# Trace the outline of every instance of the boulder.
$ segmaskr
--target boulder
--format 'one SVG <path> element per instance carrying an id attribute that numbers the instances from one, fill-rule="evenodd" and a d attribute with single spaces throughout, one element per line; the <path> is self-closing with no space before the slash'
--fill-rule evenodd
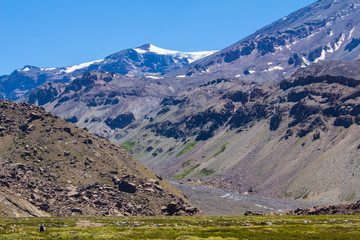
<path id="1" fill-rule="evenodd" d="M 71 133 L 71 128 L 67 127 L 64 127 L 63 130 L 68 133 L 71 134 L 72 132 Z"/>
<path id="2" fill-rule="evenodd" d="M 350 127 L 353 123 L 354 121 L 352 117 L 348 116 L 341 116 L 337 118 L 336 118 L 334 122 L 334 126 L 344 126 L 342 127 L 347 128 Z"/>
<path id="3" fill-rule="evenodd" d="M 186 213 L 190 213 L 194 214 L 194 213 L 198 212 L 198 209 L 195 207 L 185 207 L 185 211 Z"/>
<path id="4" fill-rule="evenodd" d="M 118 186 L 119 190 L 123 192 L 131 193 L 135 193 L 136 191 L 136 186 L 135 184 L 124 181 L 121 181 Z"/>

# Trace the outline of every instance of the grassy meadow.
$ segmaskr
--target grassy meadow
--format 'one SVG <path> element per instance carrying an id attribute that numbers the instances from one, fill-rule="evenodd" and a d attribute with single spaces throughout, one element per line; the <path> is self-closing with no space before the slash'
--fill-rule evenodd
<path id="1" fill-rule="evenodd" d="M 360 239 L 360 216 L 252 216 L 222 217 L 217 217 L 100 217 L 82 217 L 64 218 L 60 217 L 46 218 L 0 218 L 0 239 L 97 239 L 174 239 L 178 240 L 221 239 Z M 45 232 L 39 232 L 39 225 L 45 225 Z"/>

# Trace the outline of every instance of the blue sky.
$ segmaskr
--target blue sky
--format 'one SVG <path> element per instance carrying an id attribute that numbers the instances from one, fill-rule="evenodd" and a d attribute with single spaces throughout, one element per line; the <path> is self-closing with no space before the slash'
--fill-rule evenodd
<path id="1" fill-rule="evenodd" d="M 151 43 L 159 47 L 172 50 L 187 51 L 196 51 L 222 49 L 253 33 L 258 29 L 316 1 L 314 0 L 289 1 L 285 0 L 120 0 L 0 0 L 0 75 L 9 74 L 14 70 L 27 65 L 42 67 L 57 67 L 71 65 L 101 59 L 112 53 L 128 48 L 140 46 L 146 43 Z"/>

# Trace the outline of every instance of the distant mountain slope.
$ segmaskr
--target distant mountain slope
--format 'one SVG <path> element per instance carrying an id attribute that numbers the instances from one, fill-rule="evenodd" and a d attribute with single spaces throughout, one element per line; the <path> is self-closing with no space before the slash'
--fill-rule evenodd
<path id="1" fill-rule="evenodd" d="M 209 186 L 271 197 L 285 197 L 330 203 L 353 201 L 360 198 L 359 175 L 355 173 L 360 170 L 359 158 L 360 110 L 360 77 L 359 72 L 360 62 L 319 62 L 295 73 L 293 78 L 286 79 L 276 84 L 268 83 L 244 82 L 232 79 L 219 79 L 189 90 L 176 97 L 163 99 L 160 109 L 149 115 L 151 120 L 139 120 L 133 124 L 136 128 L 119 130 L 110 140 L 120 143 L 134 143 L 129 152 L 160 174 L 173 176 L 182 179 L 193 180 L 194 184 L 199 184 L 198 180 Z M 117 135 L 124 138 L 117 139 Z"/>
<path id="2" fill-rule="evenodd" d="M 150 44 L 145 44 L 145 45 L 132 49 L 128 49 L 118 52 L 107 57 L 102 61 L 92 65 L 87 69 L 90 70 L 113 72 L 131 76 L 143 76 L 147 74 L 150 78 L 153 75 L 162 75 L 172 70 L 177 69 L 216 52 L 217 51 L 193 52 L 188 53 L 163 49 Z"/>
<path id="3" fill-rule="evenodd" d="M 119 74 L 102 72 L 86 72 L 81 76 L 68 83 L 47 83 L 30 93 L 28 99 L 29 103 L 35 104 L 43 106 L 49 111 L 64 118 L 70 122 L 75 123 L 79 126 L 88 128 L 93 133 L 105 136 L 112 135 L 118 129 L 124 128 L 132 123 L 137 119 L 142 119 L 154 109 L 159 106 L 163 98 L 177 93 L 183 88 L 175 84 L 182 84 L 180 83 L 171 82 L 166 79 L 162 79 L 142 77 L 133 78 L 124 76 Z"/>
<path id="4" fill-rule="evenodd" d="M 235 77 L 246 80 L 267 81 L 280 80 L 285 77 L 289 77 L 297 68 L 321 61 L 326 60 L 340 60 L 353 61 L 360 58 L 360 0 L 319 0 L 313 4 L 297 11 L 257 31 L 253 34 L 211 56 L 198 61 L 177 71 L 169 73 L 170 76 L 180 76 L 184 75 L 196 78 L 205 75 L 214 75 L 220 77 Z"/>
<path id="5" fill-rule="evenodd" d="M 87 131 L 71 124 L 38 107 L 24 103 L 20 104 L 0 100 L 0 216 L 22 217 L 29 216 L 51 216 L 96 215 L 138 215 L 193 214 L 198 213 L 176 188 L 144 166 L 119 147 L 102 138 L 95 137 Z"/>
<path id="6" fill-rule="evenodd" d="M 124 50 L 111 55 L 104 59 L 66 67 L 50 68 L 40 68 L 32 66 L 25 66 L 22 69 L 16 70 L 9 75 L 0 76 L 0 97 L 4 99 L 17 100 L 27 95 L 34 89 L 49 81 L 54 82 L 62 82 L 66 83 L 80 76 L 86 71 L 102 71 L 118 73 L 124 75 L 140 77 L 147 76 L 148 78 L 161 79 L 158 75 L 162 75 L 172 70 L 177 69 L 197 60 L 212 54 L 217 51 L 193 52 L 182 52 L 163 49 L 150 44 L 146 44 L 137 48 Z"/>

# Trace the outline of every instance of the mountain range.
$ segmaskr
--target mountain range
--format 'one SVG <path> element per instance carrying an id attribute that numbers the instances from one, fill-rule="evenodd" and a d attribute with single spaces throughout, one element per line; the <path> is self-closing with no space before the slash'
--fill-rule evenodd
<path id="1" fill-rule="evenodd" d="M 359 180 L 357 174 L 360 143 L 357 138 L 359 130 L 360 36 L 360 0 L 319 0 L 311 5 L 293 13 L 257 31 L 253 34 L 222 50 L 194 53 L 185 53 L 163 49 L 147 44 L 137 48 L 124 50 L 98 61 L 62 68 L 44 69 L 27 66 L 8 75 L 0 77 L 0 91 L 3 98 L 36 104 L 80 127 L 85 127 L 97 135 L 104 136 L 125 149 L 159 174 L 190 183 L 275 198 L 289 198 L 326 203 L 353 201 L 360 197 Z"/>
<path id="2" fill-rule="evenodd" d="M 103 71 L 122 74 L 131 77 L 135 77 L 140 76 L 152 79 L 162 79 L 157 75 L 162 75 L 172 70 L 177 69 L 197 60 L 216 52 L 217 51 L 191 52 L 182 52 L 163 49 L 150 44 L 145 45 L 132 49 L 126 49 L 110 55 L 103 59 L 66 67 L 48 68 L 41 68 L 27 65 L 20 69 L 14 71 L 9 75 L 0 76 L 0 97 L 5 99 L 16 100 L 28 95 L 31 91 L 45 83 L 49 82 L 62 83 L 67 83 L 82 75 L 85 71 Z"/>

